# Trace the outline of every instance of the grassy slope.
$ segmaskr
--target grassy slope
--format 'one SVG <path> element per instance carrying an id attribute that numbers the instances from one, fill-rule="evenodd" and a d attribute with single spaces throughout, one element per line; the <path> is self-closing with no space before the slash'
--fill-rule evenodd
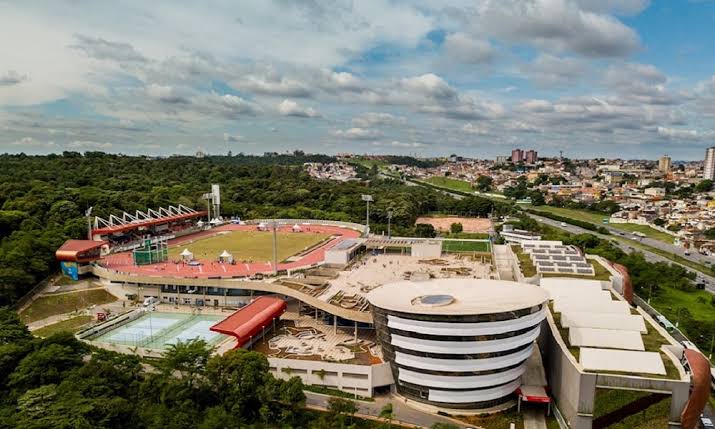
<path id="1" fill-rule="evenodd" d="M 196 258 L 215 259 L 226 249 L 237 260 L 268 261 L 272 259 L 272 233 L 257 231 L 233 231 L 226 234 L 222 234 L 200 239 L 188 244 L 184 244 L 170 248 L 169 253 L 169 259 L 178 259 L 181 252 L 186 248 L 193 252 Z M 319 243 L 327 238 L 328 234 L 304 233 L 278 233 L 278 260 L 281 261 Z"/>
<path id="2" fill-rule="evenodd" d="M 77 292 L 43 296 L 36 300 L 20 314 L 22 320 L 27 323 L 39 320 L 55 315 L 67 313 L 86 308 L 92 305 L 100 305 L 116 301 L 118 299 L 103 289 L 90 290 Z"/>
<path id="3" fill-rule="evenodd" d="M 458 191 L 471 193 L 475 191 L 468 182 L 461 180 L 448 177 L 434 176 L 426 180 L 426 182 L 442 187 Z"/>
<path id="4" fill-rule="evenodd" d="M 93 320 L 91 316 L 82 315 L 84 316 L 79 316 L 53 324 L 44 327 L 33 331 L 33 335 L 40 337 L 48 337 L 56 333 L 64 331 L 72 332 L 72 333 L 76 332 L 84 325 Z"/>

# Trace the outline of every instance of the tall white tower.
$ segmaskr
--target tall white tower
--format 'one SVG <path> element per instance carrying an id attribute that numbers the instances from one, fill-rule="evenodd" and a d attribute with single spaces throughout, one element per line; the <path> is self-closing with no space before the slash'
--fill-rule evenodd
<path id="1" fill-rule="evenodd" d="M 715 180 L 715 147 L 711 147 L 706 150 L 706 154 L 705 158 L 704 165 L 703 179 Z"/>

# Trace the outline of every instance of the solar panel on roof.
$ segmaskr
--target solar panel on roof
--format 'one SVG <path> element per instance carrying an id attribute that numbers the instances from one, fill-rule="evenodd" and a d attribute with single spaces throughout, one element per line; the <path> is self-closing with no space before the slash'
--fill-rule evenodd
<path id="1" fill-rule="evenodd" d="M 578 273 L 587 274 L 592 274 L 593 272 L 593 270 L 585 269 L 578 269 L 577 271 Z"/>

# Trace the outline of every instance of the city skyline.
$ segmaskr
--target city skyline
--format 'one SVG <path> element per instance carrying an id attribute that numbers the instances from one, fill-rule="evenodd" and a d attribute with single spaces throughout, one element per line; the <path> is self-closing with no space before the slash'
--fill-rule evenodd
<path id="1" fill-rule="evenodd" d="M 112 10 L 90 2 L 0 4 L 0 23 L 9 35 L 0 44 L 0 152 L 39 154 L 72 150 L 154 155 L 301 150 L 322 153 L 408 154 L 427 157 L 451 154 L 483 158 L 509 154 L 513 148 L 533 149 L 541 156 L 596 157 L 655 160 L 667 154 L 675 161 L 704 159 L 706 148 L 715 145 L 715 43 L 708 33 L 715 9 L 712 1 L 558 0 L 452 2 L 449 7 L 421 1 L 291 2 L 275 1 L 258 4 L 126 3 Z"/>

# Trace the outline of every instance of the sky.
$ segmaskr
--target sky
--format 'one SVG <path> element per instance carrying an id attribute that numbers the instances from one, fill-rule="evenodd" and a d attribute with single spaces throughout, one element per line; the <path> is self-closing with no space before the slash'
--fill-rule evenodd
<path id="1" fill-rule="evenodd" d="M 706 148 L 715 144 L 715 1 L 711 0 L 384 0 L 140 1 L 0 1 L 0 152 L 38 154 L 71 150 L 155 155 L 281 152 L 299 150 L 313 153 L 404 154 L 428 157 L 455 154 L 488 159 L 517 148 L 538 150 L 541 156 L 595 157 L 653 159 L 666 154 L 677 160 L 702 159 Z"/>

